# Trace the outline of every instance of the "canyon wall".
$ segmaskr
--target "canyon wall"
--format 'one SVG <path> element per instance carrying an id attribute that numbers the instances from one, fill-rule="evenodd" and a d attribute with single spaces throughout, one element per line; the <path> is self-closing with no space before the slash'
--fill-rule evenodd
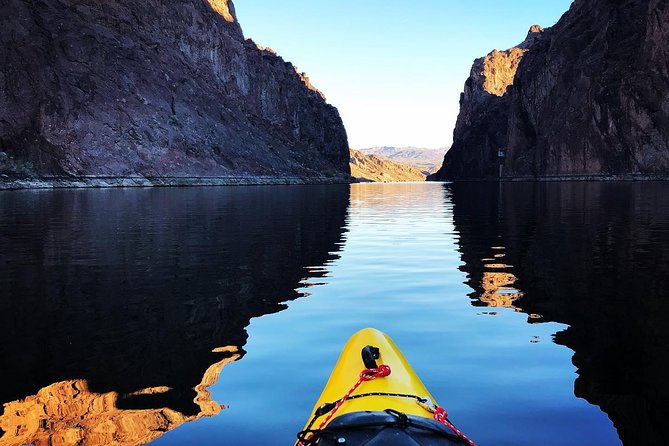
<path id="1" fill-rule="evenodd" d="M 504 95 L 502 104 L 496 103 L 455 130 L 455 138 L 464 141 L 446 157 L 447 165 L 431 179 L 470 179 L 496 177 L 497 158 L 489 154 L 502 148 L 506 150 L 502 176 L 531 178 L 562 177 L 653 177 L 669 175 L 669 48 L 666 44 L 669 31 L 669 6 L 666 0 L 576 0 L 556 25 L 544 32 L 519 63 L 513 82 Z M 463 111 L 472 106 L 464 95 Z"/>
<path id="2" fill-rule="evenodd" d="M 499 149 L 504 146 L 507 129 L 506 117 L 509 106 L 509 96 L 506 91 L 511 87 L 520 62 L 525 54 L 537 41 L 544 30 L 536 25 L 531 27 L 524 42 L 517 46 L 504 51 L 494 50 L 486 56 L 475 60 L 460 100 L 460 111 L 455 127 L 453 144 L 446 154 L 441 168 L 429 178 L 435 180 L 486 177 L 498 176 L 498 167 L 497 162 Z"/>
<path id="3" fill-rule="evenodd" d="M 263 48 L 244 38 L 231 0 L 159 0 L 135 1 L 7 0 L 0 9 L 0 150 L 4 158 L 5 178 L 18 175 L 101 176 L 188 177 L 219 176 L 348 177 L 348 138 L 338 113 L 310 83 L 306 75 L 268 49 Z"/>

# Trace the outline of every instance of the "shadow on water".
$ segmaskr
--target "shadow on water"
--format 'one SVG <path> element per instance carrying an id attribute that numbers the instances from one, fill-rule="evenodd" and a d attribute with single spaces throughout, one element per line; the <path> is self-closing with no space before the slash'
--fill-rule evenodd
<path id="1" fill-rule="evenodd" d="M 669 386 L 665 377 L 669 366 L 669 326 L 666 321 L 669 310 L 669 183 L 506 183 L 500 184 L 458 183 L 445 185 L 447 197 L 452 199 L 455 227 L 459 235 L 459 247 L 475 305 L 513 308 L 528 314 L 530 322 L 553 321 L 568 324 L 569 328 L 556 335 L 556 342 L 575 351 L 573 359 L 579 375 L 575 383 L 575 394 L 602 408 L 613 421 L 624 444 L 663 444 L 669 434 Z"/>
<path id="2" fill-rule="evenodd" d="M 295 290 L 307 277 L 324 277 L 342 242 L 349 200 L 349 186 L 333 186 L 170 189 L 90 190 L 0 193 L 0 324 L 6 337 L 0 344 L 0 403 L 7 403 L 0 412 L 0 443 L 135 444 L 147 442 L 186 421 L 219 413 L 222 407 L 212 401 L 206 388 L 215 382 L 224 364 L 242 357 L 250 318 L 284 310 L 285 302 L 302 296 Z"/>

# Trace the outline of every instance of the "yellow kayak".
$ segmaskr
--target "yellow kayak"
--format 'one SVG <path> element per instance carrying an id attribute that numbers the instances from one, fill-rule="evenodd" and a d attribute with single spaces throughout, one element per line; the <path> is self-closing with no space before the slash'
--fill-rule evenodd
<path id="1" fill-rule="evenodd" d="M 392 340 L 385 334 L 375 329 L 367 328 L 353 335 L 346 345 L 323 391 L 312 410 L 310 419 L 298 436 L 297 446 L 368 445 L 402 446 L 407 445 L 475 445 L 451 423 L 445 411 L 436 402 Z"/>

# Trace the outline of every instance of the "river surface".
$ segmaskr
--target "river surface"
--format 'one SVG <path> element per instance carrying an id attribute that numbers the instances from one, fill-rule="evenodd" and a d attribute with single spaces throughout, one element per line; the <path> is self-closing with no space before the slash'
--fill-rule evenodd
<path id="1" fill-rule="evenodd" d="M 368 325 L 388 332 L 457 426 L 481 445 L 663 445 L 669 433 L 669 386 L 666 379 L 669 367 L 669 183 L 415 184 L 26 191 L 0 193 L 0 381 L 0 445 L 29 444 L 290 445 L 304 424 L 347 338 Z"/>

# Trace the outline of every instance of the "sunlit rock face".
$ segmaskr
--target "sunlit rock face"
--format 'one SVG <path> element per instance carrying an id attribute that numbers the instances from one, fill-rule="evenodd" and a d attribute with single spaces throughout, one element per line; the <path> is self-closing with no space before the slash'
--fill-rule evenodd
<path id="1" fill-rule="evenodd" d="M 208 0 L 209 3 L 214 10 L 223 17 L 226 21 L 230 22 L 234 22 L 235 18 L 231 9 L 231 5 L 229 4 L 229 0 Z"/>
<path id="2" fill-rule="evenodd" d="M 492 314 L 504 306 L 525 313 L 531 323 L 554 321 L 570 326 L 556 335 L 556 342 L 574 350 L 573 363 L 579 369 L 574 388 L 575 395 L 601 407 L 611 417 L 624 445 L 664 444 L 669 433 L 668 416 L 669 385 L 665 376 L 669 366 L 669 327 L 667 323 L 669 278 L 669 197 L 666 184 L 653 182 L 583 182 L 517 183 L 458 182 L 444 186 L 453 204 L 453 218 L 462 260 L 462 271 L 466 272 L 473 305 L 488 308 Z M 493 273 L 490 267 L 493 262 L 506 265 Z"/>
<path id="3" fill-rule="evenodd" d="M 310 83 L 308 77 L 273 52 L 261 48 L 243 35 L 231 0 L 183 1 L 105 1 L 9 0 L 3 3 L 0 24 L 0 151 L 34 165 L 38 174 L 117 176 L 233 176 L 346 177 L 349 172 L 347 135 L 338 113 Z"/>
<path id="4" fill-rule="evenodd" d="M 455 127 L 453 145 L 446 154 L 441 169 L 429 178 L 433 180 L 479 177 L 491 177 L 497 174 L 497 157 L 506 135 L 505 113 L 508 108 L 507 90 L 512 86 L 520 62 L 525 54 L 539 39 L 544 30 L 536 25 L 531 27 L 524 42 L 516 47 L 503 51 L 495 50 L 484 57 L 475 60 L 460 100 L 460 111 Z"/>
<path id="5" fill-rule="evenodd" d="M 512 86 L 507 90 L 504 101 L 493 101 L 456 130 L 456 144 L 446 158 L 445 166 L 434 179 L 459 179 L 490 178 L 498 175 L 496 151 L 501 148 L 506 149 L 503 176 L 541 178 L 545 177 L 624 176 L 665 176 L 669 174 L 669 48 L 666 37 L 669 32 L 669 9 L 664 0 L 635 0 L 620 2 L 605 0 L 576 0 L 556 25 L 545 31 L 520 62 Z M 469 102 L 465 93 L 462 111 L 466 116 Z"/>

